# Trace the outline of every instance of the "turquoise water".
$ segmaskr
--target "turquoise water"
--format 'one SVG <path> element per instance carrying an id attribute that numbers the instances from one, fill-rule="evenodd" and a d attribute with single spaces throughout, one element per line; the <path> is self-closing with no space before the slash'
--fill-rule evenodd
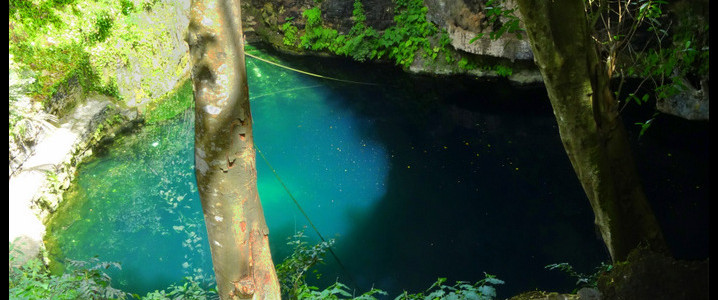
<path id="1" fill-rule="evenodd" d="M 346 268 L 342 268 L 328 255 L 319 280 L 309 276 L 310 282 L 324 287 L 338 279 L 365 291 L 373 286 L 388 291 L 391 299 L 404 290 L 417 293 L 429 287 L 439 276 L 453 280 L 478 281 L 488 272 L 507 282 L 498 288 L 499 297 L 507 297 L 522 291 L 538 289 L 570 291 L 576 281 L 557 271 L 544 270 L 545 265 L 568 261 L 580 272 L 588 273 L 608 256 L 592 225 L 593 215 L 563 149 L 546 95 L 542 88 L 517 88 L 500 81 L 480 83 L 467 77 L 433 78 L 410 75 L 382 65 L 359 65 L 340 60 L 288 57 L 256 50 L 252 52 L 296 68 L 348 80 L 373 82 L 381 85 L 355 85 L 311 77 L 248 58 L 247 67 L 256 143 L 325 238 L 336 238 L 335 252 Z M 196 276 L 211 283 L 212 267 L 195 181 L 193 163 L 193 110 L 189 110 L 175 119 L 147 127 L 121 139 L 78 169 L 76 180 L 50 226 L 55 239 L 50 241 L 56 257 L 83 260 L 96 255 L 102 260 L 121 262 L 122 272 L 112 272 L 113 285 L 140 295 L 166 286 L 187 276 Z M 303 230 L 313 243 L 319 239 L 262 159 L 257 155 L 258 187 L 270 232 L 270 244 L 276 264 L 290 253 L 285 242 L 298 230 Z M 647 183 L 649 198 L 686 196 L 700 212 L 709 190 L 701 168 L 683 176 L 697 179 L 685 186 L 701 186 L 691 190 Z M 678 163 L 658 172 L 655 157 L 639 166 L 651 166 L 648 176 L 669 176 L 685 166 Z M 661 142 L 649 132 L 642 140 L 654 156 Z M 671 157 L 690 156 L 689 151 L 670 148 Z M 708 242 L 698 237 L 698 247 Z"/>
<path id="2" fill-rule="evenodd" d="M 176 118 L 158 125 L 147 126 L 134 135 L 122 138 L 103 153 L 82 165 L 72 190 L 66 194 L 69 205 L 64 205 L 51 226 L 56 233 L 56 253 L 61 257 L 84 259 L 98 254 L 101 261 L 121 261 L 122 271 L 111 274 L 118 287 L 141 294 L 165 287 L 187 275 L 211 280 L 212 268 L 195 180 L 193 154 L 194 133 L 192 109 Z M 383 195 L 387 167 L 387 155 L 382 146 L 369 138 L 360 136 L 359 129 L 371 122 L 356 117 L 350 110 L 332 105 L 333 91 L 321 88 L 319 80 L 267 65 L 256 65 L 249 61 L 248 71 L 257 146 L 272 163 L 295 198 L 300 199 L 304 210 L 326 238 L 339 237 L 347 233 L 351 225 L 348 216 L 366 211 Z M 272 235 L 276 256 L 287 256 L 289 249 L 282 249 L 293 232 L 305 229 L 308 223 L 263 160 L 258 160 L 258 187 Z M 307 236 L 317 237 L 309 228 Z"/>

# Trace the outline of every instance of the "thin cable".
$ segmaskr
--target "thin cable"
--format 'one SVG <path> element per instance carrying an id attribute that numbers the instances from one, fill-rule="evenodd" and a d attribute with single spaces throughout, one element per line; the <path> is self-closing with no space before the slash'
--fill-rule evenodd
<path id="1" fill-rule="evenodd" d="M 311 85 L 313 86 L 309 86 L 294 88 L 283 90 L 272 92 L 266 93 L 259 95 L 251 97 L 250 96 L 250 100 L 254 100 L 263 97 L 276 94 L 281 93 L 299 90 L 320 87 L 323 85 Z"/>
<path id="2" fill-rule="evenodd" d="M 254 55 L 245 52 L 245 55 L 267 63 L 296 72 L 316 77 L 331 80 L 342 82 L 357 84 L 370 85 L 380 85 L 376 83 L 362 82 L 347 80 L 340 79 L 321 75 L 300 70 L 282 65 L 268 60 L 263 59 Z"/>
<path id="3" fill-rule="evenodd" d="M 276 178 L 282 186 L 293 201 L 299 210 L 304 216 L 322 241 L 322 242 L 326 243 L 326 241 L 316 227 L 312 222 L 309 217 L 295 198 L 281 179 L 275 169 L 271 165 L 267 159 L 255 143 L 254 147 L 260 155 L 264 161 L 271 170 Z M 338 257 L 334 252 L 330 246 L 328 249 L 339 265 L 352 282 L 353 286 L 357 287 L 356 283 L 351 274 L 347 270 L 341 261 Z"/>

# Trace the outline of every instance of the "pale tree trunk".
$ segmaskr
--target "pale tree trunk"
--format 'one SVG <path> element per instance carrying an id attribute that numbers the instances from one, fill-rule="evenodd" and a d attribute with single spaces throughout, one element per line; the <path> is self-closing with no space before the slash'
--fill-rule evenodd
<path id="1" fill-rule="evenodd" d="M 195 106 L 195 168 L 199 193 L 205 219 L 218 292 L 221 299 L 280 299 L 280 290 L 269 248 L 268 231 L 258 193 L 250 108 L 243 47 L 239 0 L 193 0 L 191 4 L 190 22 L 186 39 L 190 49 Z"/>
<path id="2" fill-rule="evenodd" d="M 598 57 L 595 44 L 591 39 L 582 0 L 518 0 L 519 9 L 531 43 L 535 61 L 541 72 L 555 115 L 564 147 L 594 211 L 596 224 L 614 262 L 625 260 L 629 252 L 641 244 L 660 251 L 667 251 L 660 228 L 644 194 L 633 160 L 625 129 L 617 110 L 617 104 L 609 88 L 609 74 L 604 64 Z"/>

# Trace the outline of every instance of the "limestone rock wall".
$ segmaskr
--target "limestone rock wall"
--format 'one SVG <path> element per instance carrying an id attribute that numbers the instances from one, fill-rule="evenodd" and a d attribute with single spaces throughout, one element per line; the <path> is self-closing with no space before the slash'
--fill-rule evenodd
<path id="1" fill-rule="evenodd" d="M 124 110 L 115 104 L 116 100 L 100 95 L 90 95 L 86 100 L 76 104 L 73 110 L 60 120 L 57 127 L 49 128 L 47 134 L 34 145 L 32 153 L 9 178 L 9 198 L 10 232 L 9 239 L 23 254 L 13 262 L 20 265 L 29 258 L 37 256 L 42 248 L 45 231 L 44 220 L 56 209 L 62 198 L 62 191 L 68 188 L 78 166 L 84 158 L 92 154 L 92 149 L 100 140 L 113 137 L 116 131 L 123 126 L 130 126 L 138 115 L 131 110 Z"/>
<path id="2" fill-rule="evenodd" d="M 189 74 L 189 66 L 188 47 L 183 38 L 189 23 L 189 0 L 180 0 L 178 1 L 161 1 L 155 5 L 151 11 L 143 11 L 137 14 L 136 18 L 138 33 L 142 42 L 136 45 L 130 44 L 117 45 L 117 47 L 129 50 L 120 52 L 122 59 L 105 70 L 105 76 L 112 76 L 116 77 L 119 93 L 128 107 L 141 107 L 155 99 L 159 98 L 175 89 Z"/>
<path id="3" fill-rule="evenodd" d="M 510 59 L 511 61 L 518 60 L 532 60 L 533 56 L 527 36 L 523 33 L 521 40 L 513 34 L 505 34 L 496 40 L 486 38 L 478 39 L 473 43 L 469 42 L 480 33 L 488 35 L 498 24 L 490 24 L 486 15 L 486 0 L 425 0 L 424 2 L 428 9 L 427 15 L 428 19 L 447 31 L 451 40 L 451 44 L 454 48 L 468 53 Z M 516 9 L 515 1 L 503 1 L 506 10 Z M 498 22 L 507 22 L 506 18 L 500 18 Z M 515 13 L 520 19 L 521 17 L 517 9 Z"/>

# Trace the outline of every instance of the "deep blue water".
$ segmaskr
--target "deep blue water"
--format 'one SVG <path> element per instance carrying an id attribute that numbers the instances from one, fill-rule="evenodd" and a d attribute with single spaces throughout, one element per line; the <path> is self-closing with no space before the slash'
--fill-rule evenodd
<path id="1" fill-rule="evenodd" d="M 536 289 L 570 292 L 575 281 L 561 272 L 543 269 L 547 264 L 567 262 L 586 274 L 609 257 L 594 230 L 592 212 L 561 145 L 551 108 L 543 87 L 515 87 L 501 80 L 482 82 L 466 77 L 433 78 L 406 74 L 384 65 L 361 65 L 335 59 L 297 58 L 253 50 L 253 55 L 272 56 L 283 64 L 332 77 L 380 84 L 357 85 L 304 76 L 251 58 L 246 59 L 256 143 L 325 238 L 336 238 L 335 252 L 347 269 L 341 269 L 331 256 L 326 256 L 321 279 L 310 278 L 310 282 L 324 287 L 338 279 L 364 292 L 373 286 L 388 291 L 392 299 L 401 291 L 418 292 L 427 288 L 439 277 L 468 281 L 483 280 L 485 271 L 507 282 L 498 288 L 499 298 Z M 193 165 L 193 118 L 191 109 L 177 118 L 142 130 L 115 142 L 107 151 L 80 167 L 76 181 L 60 211 L 64 216 L 53 221 L 57 256 L 83 260 L 98 254 L 102 261 L 121 261 L 123 270 L 112 273 L 115 286 L 140 294 L 163 288 L 192 274 L 211 281 L 211 262 L 195 181 Z M 677 257 L 696 259 L 708 257 L 708 126 L 703 122 L 687 122 L 662 115 L 639 141 L 633 122 L 646 120 L 646 112 L 638 109 L 626 115 L 647 193 Z M 258 186 L 270 232 L 270 244 L 276 264 L 292 251 L 286 246 L 287 238 L 302 228 L 313 243 L 319 239 L 262 159 L 257 155 Z"/>

